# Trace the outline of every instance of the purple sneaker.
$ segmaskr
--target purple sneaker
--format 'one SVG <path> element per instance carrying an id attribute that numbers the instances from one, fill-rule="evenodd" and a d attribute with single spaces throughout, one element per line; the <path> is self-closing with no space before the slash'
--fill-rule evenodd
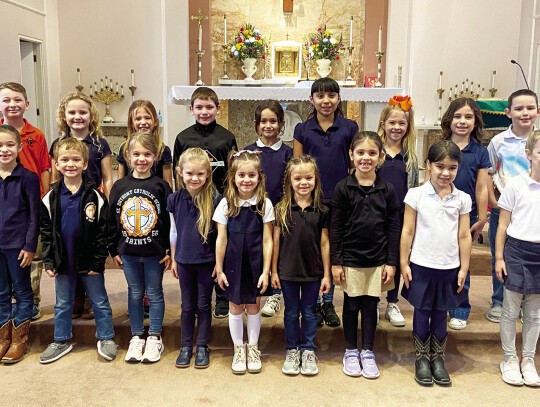
<path id="1" fill-rule="evenodd" d="M 373 352 L 368 350 L 362 350 L 360 357 L 363 370 L 363 375 L 365 378 L 372 379 L 379 378 L 380 374 L 375 361 L 375 357 Z"/>
<path id="2" fill-rule="evenodd" d="M 359 352 L 356 348 L 355 350 L 347 350 L 344 355 L 343 360 L 343 371 L 347 376 L 357 377 L 362 375 L 362 369 L 360 365 L 360 356 Z"/>

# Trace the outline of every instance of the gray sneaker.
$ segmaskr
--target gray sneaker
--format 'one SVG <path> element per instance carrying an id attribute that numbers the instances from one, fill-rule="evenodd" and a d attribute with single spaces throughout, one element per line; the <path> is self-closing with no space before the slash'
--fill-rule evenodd
<path id="1" fill-rule="evenodd" d="M 313 350 L 305 350 L 302 352 L 301 373 L 303 375 L 307 375 L 309 376 L 318 374 L 317 359 Z"/>
<path id="2" fill-rule="evenodd" d="M 495 323 L 499 323 L 502 313 L 502 309 L 501 305 L 491 304 L 486 315 L 486 318 L 490 321 Z"/>
<path id="3" fill-rule="evenodd" d="M 45 351 L 40 355 L 40 363 L 45 364 L 53 362 L 59 359 L 71 351 L 73 348 L 72 344 L 67 342 L 64 343 L 54 342 L 49 344 Z"/>
<path id="4" fill-rule="evenodd" d="M 105 360 L 110 361 L 114 360 L 116 358 L 117 354 L 117 349 L 118 347 L 116 343 L 112 339 L 110 340 L 99 340 L 97 344 L 98 354 L 102 356 Z"/>
<path id="5" fill-rule="evenodd" d="M 300 353 L 298 349 L 288 349 L 286 355 L 286 359 L 283 366 L 282 371 L 284 374 L 291 375 L 298 375 L 300 372 Z"/>

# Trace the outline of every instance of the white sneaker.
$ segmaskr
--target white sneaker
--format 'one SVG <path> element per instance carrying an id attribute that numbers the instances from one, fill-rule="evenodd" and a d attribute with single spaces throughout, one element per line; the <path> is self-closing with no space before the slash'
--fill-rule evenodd
<path id="1" fill-rule="evenodd" d="M 274 316 L 280 310 L 281 298 L 281 294 L 276 294 L 269 297 L 268 298 L 266 302 L 261 311 L 262 316 L 270 317 Z"/>
<path id="2" fill-rule="evenodd" d="M 521 363 L 521 370 L 524 384 L 531 387 L 540 387 L 540 378 L 538 374 L 534 363 L 534 359 L 527 357 L 523 357 Z"/>
<path id="3" fill-rule="evenodd" d="M 405 326 L 406 322 L 400 311 L 399 307 L 394 303 L 388 303 L 385 314 L 385 318 L 389 321 L 391 325 L 397 327 L 401 327 Z"/>
<path id="4" fill-rule="evenodd" d="M 500 369 L 502 374 L 502 378 L 505 383 L 516 386 L 521 386 L 524 384 L 522 374 L 520 370 L 520 366 L 519 359 L 515 356 L 511 356 L 507 361 L 500 364 Z"/>
<path id="5" fill-rule="evenodd" d="M 467 325 L 467 321 L 465 320 L 460 319 L 456 318 L 451 318 L 449 323 L 449 327 L 452 329 L 457 330 L 461 330 L 465 329 Z"/>
<path id="6" fill-rule="evenodd" d="M 262 369 L 262 365 L 260 357 L 261 352 L 258 349 L 257 345 L 251 345 L 247 344 L 247 368 L 248 372 L 253 373 L 259 373 Z"/>
<path id="7" fill-rule="evenodd" d="M 305 350 L 302 352 L 301 373 L 303 375 L 309 376 L 318 374 L 317 358 L 313 350 Z"/>
<path id="8" fill-rule="evenodd" d="M 133 363 L 141 361 L 143 356 L 143 351 L 146 343 L 144 339 L 139 338 L 139 336 L 133 336 L 130 341 L 128 350 L 125 357 L 125 361 Z"/>
<path id="9" fill-rule="evenodd" d="M 164 349 L 163 343 L 161 338 L 158 339 L 156 336 L 149 336 L 146 342 L 146 345 L 143 356 L 141 361 L 144 363 L 153 363 L 159 361 Z"/>
<path id="10" fill-rule="evenodd" d="M 246 374 L 246 360 L 245 345 L 239 345 L 241 346 L 234 345 L 234 353 L 232 365 L 232 372 L 235 374 Z"/>
<path id="11" fill-rule="evenodd" d="M 377 324 L 375 325 L 379 325 L 380 319 L 380 310 L 381 308 L 378 304 L 377 306 L 377 311 L 376 320 Z"/>

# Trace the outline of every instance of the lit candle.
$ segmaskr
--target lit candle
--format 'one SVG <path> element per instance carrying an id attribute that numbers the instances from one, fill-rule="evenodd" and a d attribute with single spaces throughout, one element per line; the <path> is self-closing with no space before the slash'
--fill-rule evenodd
<path id="1" fill-rule="evenodd" d="M 444 72 L 440 71 L 439 84 L 439 89 L 442 89 L 442 81 L 443 73 Z"/>
<path id="2" fill-rule="evenodd" d="M 199 23 L 199 27 L 198 44 L 198 50 L 202 50 L 202 24 Z"/>
<path id="3" fill-rule="evenodd" d="M 121 91 L 122 97 L 124 94 L 124 92 L 123 85 L 121 85 Z"/>
<path id="4" fill-rule="evenodd" d="M 225 14 L 224 17 L 224 44 L 227 44 L 227 19 Z"/>
<path id="5" fill-rule="evenodd" d="M 493 88 L 494 90 L 495 86 L 495 79 L 496 71 L 493 71 L 492 73 L 492 77 L 491 88 Z"/>
<path id="6" fill-rule="evenodd" d="M 452 90 L 453 90 L 451 86 L 450 88 L 449 92 L 449 96 L 450 100 L 452 97 Z"/>
<path id="7" fill-rule="evenodd" d="M 131 86 L 135 86 L 134 77 L 134 69 L 131 69 Z"/>
<path id="8" fill-rule="evenodd" d="M 81 84 L 81 77 L 80 70 L 81 69 L 77 68 L 78 83 L 79 87 Z"/>
<path id="9" fill-rule="evenodd" d="M 119 89 L 118 88 L 118 82 L 116 82 L 116 90 L 117 94 Z"/>
<path id="10" fill-rule="evenodd" d="M 90 94 L 92 94 L 93 90 L 92 89 L 93 85 L 91 83 L 90 86 Z"/>
<path id="11" fill-rule="evenodd" d="M 382 26 L 379 26 L 378 39 L 378 51 L 379 53 L 382 52 Z"/>
<path id="12" fill-rule="evenodd" d="M 110 80 L 110 88 L 112 91 L 113 87 L 113 82 L 111 78 Z"/>
<path id="13" fill-rule="evenodd" d="M 353 41 L 353 16 L 351 16 L 350 23 L 350 47 L 352 47 Z"/>

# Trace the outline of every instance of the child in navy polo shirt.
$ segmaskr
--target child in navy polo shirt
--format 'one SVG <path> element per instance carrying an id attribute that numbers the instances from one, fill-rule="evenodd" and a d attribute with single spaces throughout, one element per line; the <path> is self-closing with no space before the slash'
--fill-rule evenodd
<path id="1" fill-rule="evenodd" d="M 317 328 L 316 306 L 319 290 L 325 293 L 330 289 L 330 254 L 328 232 L 330 222 L 328 209 L 322 202 L 322 192 L 319 173 L 314 159 L 307 155 L 288 161 L 285 174 L 284 197 L 276 207 L 276 225 L 274 229 L 274 250 L 272 266 L 272 286 L 283 290 L 285 302 L 284 320 L 287 355 L 281 372 L 290 375 L 314 375 L 318 373 L 315 340 Z M 300 314 L 302 315 L 300 327 Z"/>
<path id="2" fill-rule="evenodd" d="M 483 136 L 483 125 L 482 114 L 476 102 L 470 98 L 460 98 L 451 102 L 442 119 L 441 126 L 444 138 L 453 141 L 461 150 L 462 160 L 458 168 L 454 184 L 458 189 L 470 195 L 472 202 L 472 208 L 469 215 L 471 232 L 473 242 L 480 235 L 487 221 L 488 191 L 487 187 L 488 181 L 488 169 L 491 165 L 487 149 L 479 143 Z M 463 288 L 463 302 L 454 310 L 449 311 L 450 318 L 449 327 L 455 330 L 465 329 L 471 309 L 469 300 L 470 274 L 469 270 Z M 427 170 L 426 179 L 430 175 Z"/>
<path id="3" fill-rule="evenodd" d="M 40 363 L 44 364 L 54 362 L 72 350 L 72 345 L 68 340 L 72 338 L 72 320 L 71 316 L 74 300 L 77 275 L 81 278 L 90 299 L 95 316 L 98 353 L 106 360 L 110 361 L 116 357 L 117 347 L 113 339 L 114 335 L 112 312 L 105 287 L 104 276 L 105 263 L 107 256 L 107 217 L 108 205 L 105 197 L 88 178 L 83 172 L 87 168 L 89 154 L 88 149 L 82 141 L 70 137 L 57 143 L 54 152 L 54 163 L 56 168 L 62 175 L 62 179 L 53 185 L 41 202 L 41 231 L 45 271 L 51 278 L 55 278 L 56 299 L 55 310 L 54 340 L 40 356 Z"/>
<path id="4" fill-rule="evenodd" d="M 211 300 L 215 262 L 215 249 L 216 231 L 212 221 L 214 210 L 221 198 L 212 182 L 210 161 L 207 154 L 201 148 L 190 148 L 181 154 L 176 171 L 180 190 L 169 196 L 167 200 L 167 209 L 170 213 L 171 221 L 171 242 L 172 274 L 180 283 L 182 305 L 181 322 L 182 347 L 176 362 L 176 367 L 189 367 L 192 355 L 195 314 L 198 318 L 198 331 L 195 368 L 204 368 L 209 366 L 209 353 L 208 344 L 210 336 L 211 317 Z"/>
<path id="5" fill-rule="evenodd" d="M 225 186 L 225 180 L 228 168 L 228 156 L 231 151 L 238 150 L 235 137 L 232 133 L 217 123 L 216 118 L 220 111 L 219 100 L 216 93 L 210 88 L 202 86 L 195 89 L 192 95 L 189 109 L 195 120 L 195 124 L 185 129 L 177 135 L 174 145 L 173 165 L 175 169 L 180 156 L 188 148 L 197 147 L 202 149 L 208 154 L 212 168 L 212 180 L 219 193 L 223 194 Z M 228 302 L 219 286 L 215 283 L 216 303 L 214 311 L 214 318 L 226 318 L 229 312 Z"/>
<path id="6" fill-rule="evenodd" d="M 255 113 L 255 129 L 260 138 L 254 143 L 245 147 L 246 150 L 258 151 L 262 152 L 259 156 L 266 176 L 266 190 L 269 198 L 274 206 L 281 200 L 283 194 L 283 188 L 284 174 L 287 163 L 292 157 L 293 153 L 292 148 L 282 142 L 278 137 L 282 134 L 285 122 L 283 109 L 277 100 L 266 100 L 257 106 Z M 261 310 L 262 315 L 270 317 L 276 314 L 280 310 L 281 294 L 281 289 L 277 288 L 273 289 L 269 286 L 268 292 L 270 296 Z"/>
<path id="7" fill-rule="evenodd" d="M 293 153 L 294 157 L 299 157 L 303 154 L 308 154 L 315 158 L 320 172 L 325 204 L 330 204 L 335 186 L 338 182 L 347 177 L 350 168 L 349 149 L 353 138 L 358 131 L 357 123 L 343 117 L 340 95 L 340 89 L 337 82 L 329 78 L 322 78 L 315 81 L 312 86 L 310 100 L 313 105 L 313 109 L 305 122 L 299 124 L 295 127 L 294 134 Z M 334 309 L 333 302 L 334 284 L 328 293 L 323 295 L 322 304 L 317 308 L 318 318 L 318 323 L 321 327 L 324 321 L 329 326 L 335 327 L 340 325 L 340 321 Z"/>
<path id="8" fill-rule="evenodd" d="M 40 189 L 38 176 L 33 172 L 24 168 L 17 160 L 18 154 L 21 150 L 22 144 L 19 132 L 12 126 L 5 124 L 0 126 L 0 267 L 0 358 L 2 363 L 16 363 L 22 359 L 28 347 L 28 336 L 33 304 L 33 295 L 30 278 L 30 265 L 34 257 L 37 245 L 39 222 L 39 207 Z M 18 304 L 14 315 L 12 315 L 11 302 L 12 293 Z"/>

